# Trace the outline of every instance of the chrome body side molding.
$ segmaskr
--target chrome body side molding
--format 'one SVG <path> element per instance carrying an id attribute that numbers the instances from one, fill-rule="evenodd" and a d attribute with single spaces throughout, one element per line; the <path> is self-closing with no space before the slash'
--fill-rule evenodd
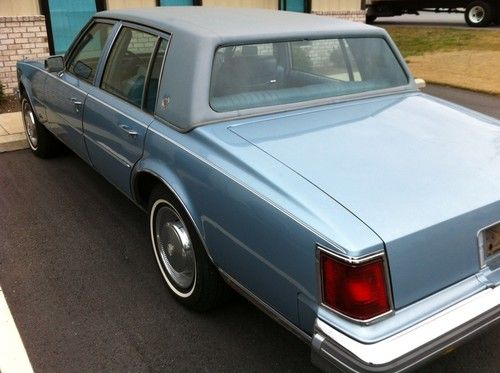
<path id="1" fill-rule="evenodd" d="M 251 292 L 222 270 L 218 268 L 219 272 L 228 285 L 241 295 L 245 297 L 249 301 L 279 324 L 300 338 L 303 342 L 307 343 L 311 343 L 311 337 L 275 310 L 273 308 L 257 297 Z"/>

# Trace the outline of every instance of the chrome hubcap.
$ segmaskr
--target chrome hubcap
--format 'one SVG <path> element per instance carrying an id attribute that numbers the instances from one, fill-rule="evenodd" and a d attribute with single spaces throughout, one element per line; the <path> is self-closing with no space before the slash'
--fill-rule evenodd
<path id="1" fill-rule="evenodd" d="M 485 16 L 485 12 L 483 8 L 479 6 L 475 6 L 471 8 L 469 12 L 469 19 L 474 23 L 479 23 L 483 20 Z"/>
<path id="2" fill-rule="evenodd" d="M 195 258 L 190 238 L 186 227 L 182 220 L 176 211 L 167 204 L 163 204 L 157 208 L 154 220 L 154 230 L 155 246 L 160 263 L 168 278 L 177 289 L 184 292 L 192 287 L 195 279 Z"/>
<path id="3" fill-rule="evenodd" d="M 38 143 L 38 138 L 37 134 L 36 125 L 33 113 L 30 106 L 26 100 L 23 105 L 23 119 L 28 140 L 30 145 L 33 150 L 36 150 Z"/>

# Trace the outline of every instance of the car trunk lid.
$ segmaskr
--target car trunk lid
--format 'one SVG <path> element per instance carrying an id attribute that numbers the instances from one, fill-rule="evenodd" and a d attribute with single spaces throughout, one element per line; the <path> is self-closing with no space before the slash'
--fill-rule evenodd
<path id="1" fill-rule="evenodd" d="M 396 309 L 409 304 L 477 272 L 480 268 L 476 234 L 481 228 L 500 220 L 500 128 L 495 120 L 420 94 L 400 96 L 392 96 L 294 112 L 286 115 L 237 124 L 230 129 L 303 177 L 341 204 L 374 230 L 385 241 Z"/>

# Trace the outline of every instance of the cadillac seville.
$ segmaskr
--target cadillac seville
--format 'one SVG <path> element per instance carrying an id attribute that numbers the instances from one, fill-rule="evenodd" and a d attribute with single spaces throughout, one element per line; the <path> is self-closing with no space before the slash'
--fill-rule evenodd
<path id="1" fill-rule="evenodd" d="M 79 34 L 64 56 L 52 56 L 43 61 L 20 61 L 17 65 L 22 112 L 29 146 L 37 157 L 54 157 L 63 143 L 148 213 L 151 243 L 161 276 L 173 297 L 188 308 L 204 312 L 222 302 L 229 284 L 310 345 L 313 363 L 326 370 L 337 368 L 349 371 L 401 371 L 417 366 L 492 326 L 500 316 L 500 121 L 422 93 L 398 50 L 384 29 L 325 17 L 265 10 L 168 8 L 98 12 Z"/>

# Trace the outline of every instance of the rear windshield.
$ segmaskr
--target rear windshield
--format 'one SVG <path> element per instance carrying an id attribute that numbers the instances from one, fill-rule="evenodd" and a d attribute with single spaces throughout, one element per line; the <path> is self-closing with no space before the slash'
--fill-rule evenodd
<path id="1" fill-rule="evenodd" d="M 387 42 L 381 38 L 347 38 L 343 39 L 328 39 L 227 46 L 217 48 L 213 65 L 211 84 L 210 105 L 216 112 L 222 112 L 306 101 L 378 90 L 401 86 L 408 84 L 408 78 Z"/>

